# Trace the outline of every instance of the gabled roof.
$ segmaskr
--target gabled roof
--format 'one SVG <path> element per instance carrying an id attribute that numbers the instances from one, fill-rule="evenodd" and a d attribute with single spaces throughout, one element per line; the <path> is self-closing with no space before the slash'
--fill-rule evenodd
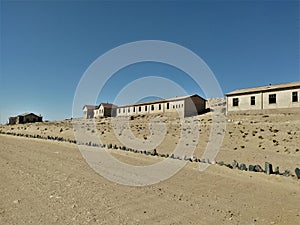
<path id="1" fill-rule="evenodd" d="M 169 102 L 177 101 L 186 99 L 188 98 L 197 97 L 202 99 L 205 100 L 205 99 L 196 94 L 192 95 L 190 95 L 177 97 L 166 99 L 162 99 L 150 101 L 144 102 L 140 102 L 132 104 L 125 105 L 118 107 L 120 108 L 133 106 L 137 106 L 153 104 Z"/>
<path id="2" fill-rule="evenodd" d="M 16 116 L 12 117 L 9 118 L 15 118 L 21 116 L 22 116 L 25 117 L 23 116 L 33 115 L 37 117 L 43 117 L 38 115 L 37 115 L 33 113 L 22 113 L 24 114 L 20 114 Z"/>
<path id="3" fill-rule="evenodd" d="M 115 105 L 110 103 L 100 103 L 100 106 L 99 104 L 98 109 L 101 105 L 106 108 L 115 108 L 119 107 Z"/>
<path id="4" fill-rule="evenodd" d="M 33 115 L 39 117 L 41 117 L 33 113 L 24 113 L 17 116 L 24 116 Z"/>
<path id="5" fill-rule="evenodd" d="M 97 109 L 98 106 L 90 105 L 85 105 L 84 104 L 83 109 L 86 107 L 88 109 Z"/>
<path id="6" fill-rule="evenodd" d="M 225 95 L 227 96 L 238 95 L 245 94 L 263 92 L 272 91 L 288 89 L 296 88 L 300 88 L 300 82 L 293 82 L 289 83 L 279 84 L 274 85 L 270 85 L 257 87 L 251 88 L 241 89 L 230 92 Z"/>

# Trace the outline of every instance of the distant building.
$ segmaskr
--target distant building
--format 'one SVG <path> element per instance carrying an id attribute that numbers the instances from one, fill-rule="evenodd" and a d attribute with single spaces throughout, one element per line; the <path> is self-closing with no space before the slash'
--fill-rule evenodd
<path id="1" fill-rule="evenodd" d="M 91 105 L 85 105 L 83 108 L 83 118 L 87 119 L 94 118 L 94 110 L 97 109 L 97 106 Z"/>
<path id="2" fill-rule="evenodd" d="M 159 114 L 170 113 L 177 113 L 185 117 L 197 115 L 205 111 L 206 105 L 206 100 L 199 96 L 195 94 L 195 95 L 184 96 L 180 97 L 165 99 L 146 102 L 137 103 L 118 107 L 116 116 L 130 116 L 137 115 L 156 114 L 161 113 Z"/>
<path id="3" fill-rule="evenodd" d="M 284 112 L 288 111 L 291 112 L 300 112 L 300 103 L 299 99 L 300 89 L 300 82 L 294 82 L 288 83 L 275 85 L 271 85 L 253 88 L 249 88 L 245 89 L 237 90 L 226 94 L 227 110 L 226 108 L 227 113 L 243 113 L 247 112 L 252 113 L 261 113 Z"/>
<path id="4" fill-rule="evenodd" d="M 94 108 L 94 117 L 114 117 L 116 116 L 116 112 L 117 106 L 113 104 L 107 103 L 101 103 L 98 107 L 97 106 L 95 110 Z"/>
<path id="5" fill-rule="evenodd" d="M 143 115 L 150 114 L 177 113 L 185 117 L 197 115 L 205 111 L 206 109 L 206 100 L 196 94 L 192 95 L 173 98 L 157 100 L 153 101 L 136 103 L 123 106 L 117 106 L 112 104 L 106 103 L 102 103 L 98 106 L 88 105 L 83 106 L 83 118 L 105 117 L 126 116 Z"/>
<path id="6" fill-rule="evenodd" d="M 39 116 L 33 113 L 24 113 L 26 114 L 22 114 L 15 117 L 10 117 L 9 120 L 9 124 L 22 124 L 27 123 L 42 122 L 42 116 Z"/>

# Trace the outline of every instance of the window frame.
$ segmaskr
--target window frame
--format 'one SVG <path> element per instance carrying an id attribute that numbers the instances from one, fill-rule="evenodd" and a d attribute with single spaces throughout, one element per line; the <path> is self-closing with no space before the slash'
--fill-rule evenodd
<path id="1" fill-rule="evenodd" d="M 268 98 L 269 96 L 269 104 L 276 104 L 277 102 L 277 98 L 276 94 L 269 94 Z"/>
<path id="2" fill-rule="evenodd" d="M 292 92 L 292 102 L 295 103 L 299 101 L 298 94 L 298 93 L 299 92 L 296 91 Z"/>
<path id="3" fill-rule="evenodd" d="M 239 98 L 232 98 L 232 106 L 234 107 L 238 107 L 239 105 Z"/>
<path id="4" fill-rule="evenodd" d="M 254 96 L 250 96 L 250 104 L 251 106 L 255 106 L 256 104 L 256 97 Z"/>

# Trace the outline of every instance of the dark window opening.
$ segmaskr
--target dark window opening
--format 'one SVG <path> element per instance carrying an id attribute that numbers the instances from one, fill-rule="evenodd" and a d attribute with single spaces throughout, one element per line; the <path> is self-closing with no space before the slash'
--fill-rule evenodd
<path id="1" fill-rule="evenodd" d="M 298 102 L 298 92 L 292 92 L 292 102 Z"/>
<path id="2" fill-rule="evenodd" d="M 276 94 L 270 94 L 269 97 L 269 104 L 276 104 Z"/>
<path id="3" fill-rule="evenodd" d="M 251 105 L 255 105 L 255 96 L 251 96 Z"/>
<path id="4" fill-rule="evenodd" d="M 147 111 L 147 106 L 145 106 L 145 111 Z"/>
<path id="5" fill-rule="evenodd" d="M 166 108 L 169 109 L 169 104 L 168 102 Z"/>
<path id="6" fill-rule="evenodd" d="M 133 112 L 135 112 L 135 107 L 133 107 Z"/>
<path id="7" fill-rule="evenodd" d="M 237 98 L 233 98 L 233 106 L 238 106 L 239 104 L 239 99 Z"/>
<path id="8" fill-rule="evenodd" d="M 161 104 L 159 104 L 159 110 L 161 110 Z"/>
<path id="9" fill-rule="evenodd" d="M 139 112 L 141 112 L 141 106 L 139 106 Z"/>
<path id="10" fill-rule="evenodd" d="M 153 112 L 154 108 L 154 105 L 151 105 L 151 109 Z"/>

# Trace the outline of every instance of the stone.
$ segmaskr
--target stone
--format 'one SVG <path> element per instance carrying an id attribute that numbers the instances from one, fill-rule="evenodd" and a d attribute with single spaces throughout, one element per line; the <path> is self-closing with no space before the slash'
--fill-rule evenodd
<path id="1" fill-rule="evenodd" d="M 269 175 L 273 173 L 272 164 L 268 163 L 270 162 L 265 162 L 265 173 Z"/>
<path id="2" fill-rule="evenodd" d="M 235 160 L 234 159 L 232 165 L 233 169 L 237 169 L 239 166 L 238 162 Z"/>
<path id="3" fill-rule="evenodd" d="M 232 165 L 232 166 L 234 169 L 238 169 L 239 167 L 239 163 L 235 160 L 233 160 Z"/>
<path id="4" fill-rule="evenodd" d="M 231 169 L 232 169 L 232 165 L 230 164 L 225 164 L 225 166 Z"/>
<path id="5" fill-rule="evenodd" d="M 154 149 L 151 154 L 153 156 L 157 156 L 158 154 L 156 150 L 157 149 Z"/>
<path id="6" fill-rule="evenodd" d="M 254 170 L 256 172 L 263 172 L 263 170 L 260 165 L 255 165 Z"/>
<path id="7" fill-rule="evenodd" d="M 255 172 L 255 166 L 253 165 L 249 165 L 248 169 L 249 168 L 248 170 L 252 172 Z"/>
<path id="8" fill-rule="evenodd" d="M 279 167 L 278 165 L 276 168 L 275 166 L 274 174 L 280 174 Z"/>
<path id="9" fill-rule="evenodd" d="M 222 166 L 224 165 L 224 162 L 222 161 L 216 163 L 219 165 Z M 200 161 L 201 161 L 201 160 L 200 159 Z"/>
<path id="10" fill-rule="evenodd" d="M 15 200 L 12 202 L 15 204 L 19 204 L 21 200 L 19 199 Z"/>
<path id="11" fill-rule="evenodd" d="M 296 168 L 295 171 L 295 173 L 298 179 L 300 179 L 300 169 L 298 168 Z"/>
<path id="12" fill-rule="evenodd" d="M 285 170 L 282 175 L 287 177 L 291 175 L 290 171 L 289 170 Z"/>
<path id="13" fill-rule="evenodd" d="M 247 171 L 247 168 L 245 164 L 243 163 L 241 164 L 240 164 L 239 168 L 240 170 Z"/>

